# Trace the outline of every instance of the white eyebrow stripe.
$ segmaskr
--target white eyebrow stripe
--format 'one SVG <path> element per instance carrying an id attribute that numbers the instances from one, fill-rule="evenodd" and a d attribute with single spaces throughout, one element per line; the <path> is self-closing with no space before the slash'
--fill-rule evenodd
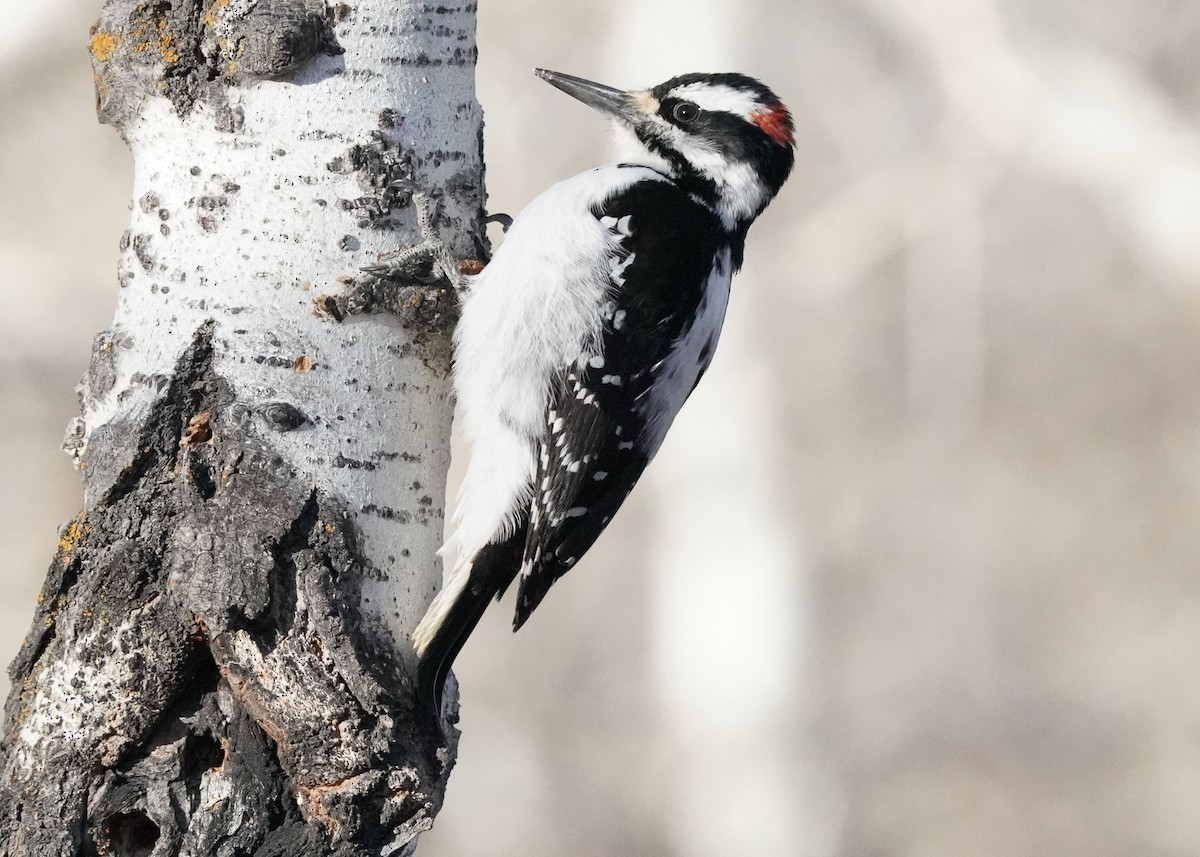
<path id="1" fill-rule="evenodd" d="M 736 89 L 727 85 L 702 82 L 697 82 L 673 88 L 668 96 L 691 101 L 704 110 L 729 112 L 749 120 L 753 112 L 762 109 L 762 105 L 753 93 L 743 90 Z"/>

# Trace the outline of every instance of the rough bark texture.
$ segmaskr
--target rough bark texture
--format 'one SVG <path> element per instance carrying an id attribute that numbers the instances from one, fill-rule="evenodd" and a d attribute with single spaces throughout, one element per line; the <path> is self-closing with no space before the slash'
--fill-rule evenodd
<path id="1" fill-rule="evenodd" d="M 137 171 L 130 230 L 121 242 L 121 297 L 113 327 L 98 336 L 67 445 L 84 472 L 85 508 L 64 530 L 28 637 L 12 667 L 0 776 L 0 854 L 13 855 L 365 855 L 409 853 L 440 806 L 457 734 L 420 726 L 412 718 L 409 634 L 436 588 L 450 414 L 447 376 L 452 303 L 438 287 L 394 288 L 354 277 L 359 267 L 413 234 L 406 194 L 391 183 L 409 176 L 446 194 L 439 226 L 460 256 L 482 254 L 476 235 L 482 205 L 481 118 L 472 91 L 474 6 L 436 7 L 379 0 L 332 6 L 310 0 L 109 1 L 92 36 L 100 119 L 115 125 L 132 147 Z"/>

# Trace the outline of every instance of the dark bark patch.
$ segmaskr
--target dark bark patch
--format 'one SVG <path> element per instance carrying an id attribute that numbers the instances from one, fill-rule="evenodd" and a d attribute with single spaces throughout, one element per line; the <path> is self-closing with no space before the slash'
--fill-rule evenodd
<path id="1" fill-rule="evenodd" d="M 119 419 L 103 427 L 102 443 L 98 443 L 95 435 L 83 454 L 85 466 L 97 474 L 89 480 L 89 493 L 99 493 L 99 505 L 110 506 L 136 488 L 149 471 L 159 466 L 169 469 L 175 466 L 187 427 L 194 415 L 203 410 L 200 405 L 205 398 L 216 396 L 219 384 L 210 371 L 213 326 L 211 322 L 203 326 L 177 363 L 174 374 L 160 384 L 150 377 L 143 382 L 155 388 L 161 387 L 165 392 L 153 404 L 148 415 L 136 429 Z M 97 485 L 97 478 L 104 480 L 103 485 Z M 114 473 L 109 485 L 108 473 Z"/>
<path id="2" fill-rule="evenodd" d="M 280 433 L 292 431 L 308 422 L 307 417 L 299 409 L 287 402 L 270 402 L 260 407 L 259 411 L 269 430 Z M 285 365 L 289 365 L 285 360 Z"/>
<path id="3" fill-rule="evenodd" d="M 151 244 L 152 236 L 148 233 L 139 233 L 133 236 L 132 246 L 134 253 L 141 267 L 147 272 L 153 272 L 155 265 L 155 258 L 151 250 Z"/>
<path id="4" fill-rule="evenodd" d="M 373 462 L 348 458 L 338 452 L 331 463 L 332 466 L 338 468 L 348 468 L 354 470 L 363 470 L 372 471 L 376 469 L 378 465 Z"/>
<path id="5" fill-rule="evenodd" d="M 412 718 L 411 683 L 403 658 L 377 617 L 362 611 L 362 580 L 380 577 L 365 556 L 345 505 L 294 476 L 266 443 L 256 420 L 236 420 L 229 386 L 212 370 L 213 326 L 202 325 L 170 375 L 145 386 L 158 394 L 148 407 L 126 413 L 121 436 L 112 438 L 113 455 L 128 464 L 88 476 L 111 480 L 98 502 L 63 530 L 30 634 L 13 664 L 0 753 L 0 854 L 19 841 L 24 853 L 89 856 L 102 854 L 377 855 L 387 843 L 404 843 L 429 825 L 455 751 L 442 735 L 422 731 Z M 196 417 L 207 413 L 211 438 L 196 443 Z"/>
<path id="6" fill-rule="evenodd" d="M 217 483 L 214 477 L 214 472 L 211 463 L 194 457 L 189 463 L 188 473 L 191 481 L 200 497 L 205 500 L 210 500 L 217 494 Z"/>
<path id="7" fill-rule="evenodd" d="M 451 363 L 451 336 L 459 315 L 458 297 L 453 289 L 443 284 L 409 284 L 364 273 L 357 277 L 347 275 L 338 279 L 345 289 L 341 295 L 320 295 L 314 301 L 314 315 L 340 322 L 351 316 L 382 313 L 394 316 L 413 336 L 411 344 L 402 346 L 403 353 L 394 355 L 403 358 L 413 354 L 430 370 L 441 377 L 449 372 Z"/>
<path id="8" fill-rule="evenodd" d="M 116 813 L 106 819 L 103 824 L 104 834 L 104 853 L 118 857 L 149 857 L 158 841 L 161 829 L 141 810 L 134 811 Z"/>
<path id="9" fill-rule="evenodd" d="M 390 141 L 384 133 L 377 131 L 371 133 L 369 141 L 352 145 L 344 155 L 331 159 L 326 168 L 336 174 L 355 175 L 364 195 L 353 200 L 340 200 L 342 209 L 353 213 L 360 228 L 395 229 L 401 224 L 395 213 L 410 205 L 414 174 L 412 155 Z"/>
<path id="10" fill-rule="evenodd" d="M 143 101 L 151 95 L 166 95 L 180 116 L 187 116 L 199 100 L 213 107 L 217 127 L 232 132 L 241 127 L 241 116 L 228 103 L 225 87 L 266 78 L 286 79 L 319 55 L 334 56 L 343 53 L 332 28 L 333 12 L 320 0 L 259 0 L 255 3 L 239 4 L 201 0 L 108 0 L 92 33 L 90 45 L 96 80 L 97 108 L 100 121 L 122 128 L 136 115 Z"/>
<path id="11" fill-rule="evenodd" d="M 407 328 L 418 331 L 426 336 L 425 340 L 418 339 L 418 345 L 439 338 L 448 340 L 458 319 L 459 313 L 458 297 L 453 288 L 440 284 L 407 284 L 390 279 L 364 274 L 347 282 L 344 293 L 335 298 L 342 316 L 383 313 L 395 316 Z"/>
<path id="12" fill-rule="evenodd" d="M 333 11 L 317 0 L 260 0 L 243 11 L 232 11 L 233 4 L 224 5 L 209 14 L 213 32 L 224 38 L 215 45 L 228 64 L 225 73 L 233 79 L 258 78 L 278 78 L 288 75 L 310 59 L 320 55 L 339 55 L 343 52 L 332 29 Z"/>
<path id="13" fill-rule="evenodd" d="M 116 350 L 121 347 L 129 347 L 130 341 L 128 337 L 117 331 L 105 330 L 96 335 L 93 340 L 91 358 L 88 369 L 81 382 L 81 406 L 106 397 L 116 383 Z"/>
<path id="14" fill-rule="evenodd" d="M 345 313 L 335 296 L 325 295 L 321 295 L 314 299 L 314 305 L 313 314 L 319 317 L 328 317 L 340 323 L 345 317 Z"/>

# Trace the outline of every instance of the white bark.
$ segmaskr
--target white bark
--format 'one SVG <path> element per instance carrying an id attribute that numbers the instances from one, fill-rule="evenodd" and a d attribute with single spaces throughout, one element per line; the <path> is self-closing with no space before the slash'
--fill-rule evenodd
<path id="1" fill-rule="evenodd" d="M 244 117 L 235 132 L 218 127 L 217 110 L 202 101 L 184 118 L 165 97 L 147 99 L 135 120 L 122 127 L 136 161 L 129 237 L 119 263 L 122 289 L 113 327 L 115 380 L 109 392 L 84 403 L 88 437 L 100 426 L 148 405 L 156 393 L 142 379 L 169 374 L 201 323 L 216 319 L 214 370 L 232 385 L 237 399 L 251 408 L 271 402 L 289 402 L 309 419 L 299 430 L 264 434 L 285 462 L 307 478 L 344 498 L 364 536 L 363 549 L 384 575 L 368 596 L 401 644 L 424 611 L 424 599 L 405 594 L 429 589 L 434 552 L 440 546 L 450 404 L 444 365 L 430 367 L 410 331 L 381 315 L 337 325 L 314 313 L 314 298 L 343 291 L 337 279 L 352 274 L 415 233 L 410 206 L 398 211 L 402 232 L 357 224 L 365 209 L 346 209 L 347 202 L 378 199 L 379 190 L 362 187 L 365 171 L 351 169 L 349 151 L 357 145 L 411 163 L 418 181 L 431 189 L 454 188 L 446 197 L 447 241 L 464 258 L 476 253 L 470 231 L 481 205 L 479 136 L 482 117 L 473 92 L 473 12 L 422 13 L 423 3 L 359 2 L 338 32 L 341 56 L 317 56 L 288 80 L 263 80 L 228 89 L 228 111 Z M 421 56 L 448 60 L 457 53 L 466 63 L 419 63 Z M 395 113 L 397 128 L 381 128 L 380 116 Z M 293 368 L 301 356 L 313 363 L 311 372 Z M 447 27 L 453 35 L 433 36 L 432 26 Z M 89 483 L 89 505 L 103 487 Z"/>

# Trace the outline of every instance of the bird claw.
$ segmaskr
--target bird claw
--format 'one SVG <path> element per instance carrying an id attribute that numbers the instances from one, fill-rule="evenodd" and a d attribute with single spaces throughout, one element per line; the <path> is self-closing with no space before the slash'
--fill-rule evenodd
<path id="1" fill-rule="evenodd" d="M 485 217 L 483 221 L 485 225 L 491 223 L 500 223 L 502 230 L 506 234 L 512 225 L 513 219 L 511 216 L 504 213 L 495 213 Z"/>
<path id="2" fill-rule="evenodd" d="M 413 180 L 401 178 L 388 183 L 390 188 L 409 192 L 416 213 L 417 223 L 422 239 L 421 243 L 380 257 L 377 264 L 366 266 L 360 269 L 371 276 L 382 279 L 393 279 L 426 284 L 445 281 L 458 291 L 466 287 L 466 280 L 449 250 L 438 236 L 434 226 L 437 204 L 430 194 L 420 189 Z"/>

